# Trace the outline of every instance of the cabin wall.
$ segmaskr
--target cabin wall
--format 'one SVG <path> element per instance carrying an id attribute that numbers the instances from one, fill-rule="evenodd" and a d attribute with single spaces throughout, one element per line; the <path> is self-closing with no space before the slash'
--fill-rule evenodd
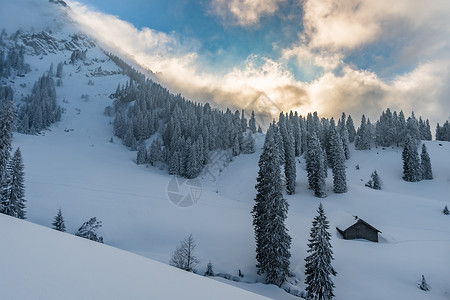
<path id="1" fill-rule="evenodd" d="M 374 242 L 378 242 L 378 232 L 374 230 L 362 223 L 358 222 L 346 230 L 344 238 L 347 239 L 366 239 Z"/>

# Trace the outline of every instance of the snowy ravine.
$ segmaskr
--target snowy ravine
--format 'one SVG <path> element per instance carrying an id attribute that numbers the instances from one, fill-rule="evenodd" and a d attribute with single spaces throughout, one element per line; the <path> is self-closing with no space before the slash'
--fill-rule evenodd
<path id="1" fill-rule="evenodd" d="M 113 135 L 112 118 L 104 115 L 104 108 L 112 104 L 109 95 L 128 80 L 97 46 L 87 50 L 87 63 L 64 64 L 62 86 L 56 87 L 57 101 L 65 110 L 60 121 L 38 135 L 14 134 L 13 146 L 21 148 L 24 161 L 28 221 L 49 227 L 61 207 L 68 233 L 74 234 L 83 222 L 94 216 L 104 224 L 100 232 L 106 244 L 135 254 L 94 243 L 0 215 L 2 244 L 1 252 L 8 261 L 2 268 L 0 286 L 6 299 L 122 299 L 175 299 L 186 293 L 192 298 L 251 299 L 254 295 L 186 273 L 136 255 L 140 255 L 167 264 L 179 241 L 192 234 L 197 244 L 196 255 L 200 261 L 196 271 L 202 275 L 211 260 L 215 272 L 238 276 L 238 269 L 245 275 L 240 283 L 217 277 L 213 279 L 275 299 L 298 299 L 275 286 L 262 284 L 262 278 L 256 275 L 255 246 L 251 212 L 254 202 L 257 165 L 264 136 L 258 135 L 255 154 L 237 156 L 228 166 L 224 166 L 223 156 L 215 156 L 211 164 L 199 178 L 201 184 L 199 200 L 193 206 L 181 208 L 173 204 L 168 196 L 169 184 L 173 177 L 158 168 L 135 165 L 136 152 L 131 152 Z M 348 193 L 334 194 L 331 174 L 327 179 L 327 198 L 317 199 L 308 188 L 304 158 L 297 158 L 296 194 L 286 197 L 290 206 L 286 225 L 292 238 L 291 269 L 298 281 L 290 280 L 297 290 L 304 290 L 304 263 L 311 224 L 320 200 L 330 222 L 334 255 L 333 266 L 339 274 L 334 278 L 336 299 L 450 299 L 450 217 L 442 213 L 444 206 L 450 204 L 450 142 L 426 142 L 433 169 L 434 180 L 411 183 L 402 180 L 401 148 L 375 149 L 356 152 L 351 144 L 351 159 L 346 161 Z M 44 55 L 26 55 L 25 60 L 31 67 L 31 72 L 6 82 L 14 88 L 16 102 L 31 91 L 34 82 L 53 64 L 70 60 L 71 51 L 62 50 Z M 348 222 L 354 216 L 360 217 L 381 231 L 379 243 L 358 240 L 348 241 L 340 238 L 334 227 Z M 381 192 L 364 186 L 375 169 L 383 182 Z M 423 273 L 432 289 L 426 293 L 416 287 Z M 67 33 L 63 31 L 53 33 L 62 39 Z M 190 193 L 185 185 L 180 194 Z M 100 66 L 104 74 L 94 75 Z"/>

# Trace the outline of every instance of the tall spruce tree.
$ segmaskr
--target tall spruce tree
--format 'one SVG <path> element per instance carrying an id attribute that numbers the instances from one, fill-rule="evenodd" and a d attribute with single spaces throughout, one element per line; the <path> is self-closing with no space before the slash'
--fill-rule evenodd
<path id="1" fill-rule="evenodd" d="M 321 198 L 326 197 L 325 188 L 325 163 L 324 154 L 319 140 L 315 132 L 309 133 L 308 144 L 308 149 L 306 153 L 306 167 L 308 179 L 309 186 L 314 192 L 315 196 Z"/>
<path id="2" fill-rule="evenodd" d="M 432 180 L 433 178 L 431 163 L 430 157 L 427 151 L 425 144 L 422 145 L 421 160 L 421 169 L 422 179 L 427 180 Z"/>
<path id="3" fill-rule="evenodd" d="M 347 119 L 346 126 L 348 131 L 349 137 L 349 142 L 353 142 L 355 141 L 356 131 L 355 129 L 353 120 L 351 116 L 349 115 Z"/>
<path id="4" fill-rule="evenodd" d="M 64 219 L 62 213 L 61 208 L 60 208 L 52 223 L 53 227 L 53 229 L 63 232 L 67 231 L 66 230 Z"/>
<path id="5" fill-rule="evenodd" d="M 25 204 L 26 200 L 24 198 L 25 193 L 24 180 L 24 167 L 21 152 L 19 148 L 15 151 L 11 160 L 8 165 L 6 178 L 5 183 L 3 187 L 1 198 L 1 212 L 8 215 L 16 217 L 20 219 L 25 219 L 26 212 L 25 211 Z"/>
<path id="6" fill-rule="evenodd" d="M 148 155 L 146 146 L 144 141 L 141 141 L 139 144 L 137 155 L 137 157 L 136 161 L 138 165 L 145 164 L 148 160 Z"/>
<path id="7" fill-rule="evenodd" d="M 329 227 L 329 223 L 326 216 L 321 202 L 317 210 L 318 214 L 313 220 L 308 247 L 310 249 L 306 250 L 311 254 L 306 258 L 305 273 L 306 277 L 305 280 L 307 295 L 307 299 L 315 299 L 319 300 L 332 299 L 334 296 L 333 291 L 335 286 L 330 276 L 336 276 L 337 274 L 331 264 L 331 260 L 333 260 L 333 255 L 331 243 L 330 244 L 331 235 L 328 231 Z"/>
<path id="8" fill-rule="evenodd" d="M 282 194 L 282 185 L 280 175 L 281 172 L 278 152 L 278 148 L 274 139 L 274 129 L 272 124 L 266 135 L 263 151 L 258 164 L 259 168 L 256 187 L 257 191 L 254 207 L 252 211 L 255 232 L 256 248 L 256 254 L 258 274 L 265 274 L 266 278 L 266 283 L 274 284 L 281 286 L 285 280 L 289 273 L 289 265 L 291 238 L 284 223 L 287 216 L 288 204 Z"/>
<path id="9" fill-rule="evenodd" d="M 416 139 L 414 139 L 408 134 L 406 138 L 404 148 L 402 153 L 403 165 L 403 175 L 404 173 L 403 180 L 410 182 L 416 182 L 421 180 L 421 169 L 418 151 L 417 150 Z"/>
<path id="10" fill-rule="evenodd" d="M 286 185 L 286 190 L 288 195 L 291 195 L 295 193 L 296 172 L 295 157 L 295 147 L 294 142 L 293 129 L 287 119 L 287 117 L 284 117 L 283 114 L 280 114 L 279 125 L 280 132 L 283 140 L 284 152 L 285 153 L 284 158 L 284 165 Z"/>
<path id="11" fill-rule="evenodd" d="M 341 139 L 339 134 L 335 128 L 332 128 L 330 136 L 330 145 L 331 153 L 330 151 L 331 161 L 331 165 L 333 176 L 333 181 L 334 189 L 333 189 L 335 193 L 343 193 L 347 192 L 346 174 L 345 163 L 345 156 L 343 147 Z"/>
<path id="12" fill-rule="evenodd" d="M 12 146 L 13 132 L 15 128 L 16 116 L 16 111 L 12 99 L 7 99 L 4 103 L 0 103 L 0 186 L 3 186 L 6 179 L 7 171 L 7 167 L 11 156 Z"/>

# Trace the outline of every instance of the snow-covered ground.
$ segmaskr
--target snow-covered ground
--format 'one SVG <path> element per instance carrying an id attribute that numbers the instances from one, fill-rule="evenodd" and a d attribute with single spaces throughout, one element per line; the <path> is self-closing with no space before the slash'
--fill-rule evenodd
<path id="1" fill-rule="evenodd" d="M 104 224 L 101 233 L 106 244 L 167 264 L 173 251 L 182 239 L 192 233 L 197 244 L 196 254 L 199 258 L 198 273 L 202 274 L 211 260 L 215 273 L 227 273 L 235 277 L 240 269 L 244 275 L 241 282 L 229 281 L 218 277 L 214 279 L 275 299 L 292 299 L 297 298 L 276 287 L 261 284 L 262 279 L 256 275 L 255 247 L 251 217 L 260 150 L 264 136 L 258 136 L 255 154 L 240 156 L 224 167 L 223 156 L 218 155 L 206 172 L 200 176 L 201 194 L 198 202 L 189 207 L 182 208 L 171 203 L 168 193 L 172 177 L 164 170 L 135 164 L 136 153 L 128 150 L 113 136 L 112 119 L 103 114 L 105 107 L 113 103 L 109 97 L 119 83 L 124 84 L 127 78 L 122 75 L 92 76 L 90 72 L 101 66 L 103 70 L 114 71 L 119 70 L 97 47 L 87 52 L 89 65 L 64 65 L 62 86 L 56 89 L 59 104 L 65 108 L 62 120 L 38 136 L 15 134 L 14 147 L 20 146 L 24 159 L 28 221 L 49 227 L 60 207 L 69 233 L 75 233 L 82 223 L 94 216 Z M 291 268 L 298 280 L 296 289 L 304 290 L 304 262 L 311 223 L 320 200 L 329 218 L 335 259 L 333 264 L 339 275 L 334 278 L 336 299 L 450 299 L 450 217 L 442 213 L 444 206 L 450 204 L 450 142 L 426 142 L 432 163 L 435 180 L 409 183 L 402 180 L 401 148 L 395 148 L 352 151 L 350 160 L 346 162 L 349 192 L 337 195 L 332 192 L 331 170 L 327 180 L 328 198 L 316 199 L 308 188 L 304 159 L 297 164 L 296 195 L 286 196 L 290 205 L 287 224 L 292 239 Z M 7 299 L 65 299 L 72 296 L 62 292 L 65 285 L 73 288 L 74 299 L 90 298 L 91 293 L 99 293 L 97 299 L 130 299 L 129 295 L 152 295 L 146 298 L 159 298 L 160 292 L 167 291 L 163 298 L 177 298 L 176 293 L 186 290 L 205 294 L 192 294 L 192 298 L 202 298 L 213 289 L 212 298 L 245 299 L 251 297 L 223 287 L 205 279 L 174 270 L 153 261 L 108 247 L 95 244 L 1 216 L 1 253 L 12 263 L 2 267 L 0 287 Z M 34 82 L 53 64 L 69 60 L 71 52 L 62 51 L 55 54 L 25 57 L 33 70 L 23 78 L 17 77 L 13 83 L 17 102 L 22 94 L 29 93 Z M 340 238 L 334 228 L 356 215 L 381 231 L 380 244 L 359 240 L 349 241 Z M 377 191 L 364 186 L 375 168 L 383 181 L 383 190 Z M 428 293 L 416 287 L 423 273 L 432 288 Z M 190 193 L 189 186 L 183 184 L 179 194 Z M 27 288 L 17 293 L 17 286 L 24 283 Z M 89 95 L 89 100 L 82 99 L 80 95 Z M 217 165 L 222 166 L 222 172 L 217 171 Z M 95 85 L 87 85 L 90 79 Z"/>
<path id="2" fill-rule="evenodd" d="M 77 237 L 4 215 L 0 215 L 1 237 L 0 251 L 4 257 L 0 274 L 0 287 L 2 291 L 2 299 L 18 300 L 29 299 L 193 299 L 269 299 L 252 293 L 200 276 L 115 248 Z"/>

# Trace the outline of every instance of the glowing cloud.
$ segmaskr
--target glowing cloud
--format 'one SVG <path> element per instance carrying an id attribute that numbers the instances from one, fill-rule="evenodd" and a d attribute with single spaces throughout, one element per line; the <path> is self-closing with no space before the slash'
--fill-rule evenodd
<path id="1" fill-rule="evenodd" d="M 287 0 L 212 0 L 210 4 L 210 13 L 218 16 L 228 25 L 234 25 L 246 27 L 257 25 L 262 17 L 272 15 L 279 9 L 279 4 Z"/>
<path id="2" fill-rule="evenodd" d="M 433 39 L 438 50 L 432 49 L 427 52 L 428 61 L 422 63 L 416 61 L 417 67 L 408 73 L 387 80 L 379 77 L 375 72 L 361 69 L 345 63 L 346 50 L 372 42 L 384 35 L 384 28 L 387 18 L 380 4 L 362 4 L 358 1 L 323 0 L 319 3 L 308 0 L 304 2 L 306 31 L 292 47 L 281 50 L 281 56 L 279 61 L 250 54 L 246 61 L 221 75 L 204 72 L 202 66 L 204 62 L 193 46 L 181 43 L 176 34 L 167 34 L 146 28 L 139 30 L 132 25 L 113 16 L 94 11 L 76 2 L 70 2 L 72 18 L 107 48 L 126 55 L 137 63 L 153 71 L 157 80 L 174 92 L 196 101 L 211 102 L 223 108 L 228 107 L 236 109 L 244 108 L 275 117 L 282 111 L 297 110 L 302 114 L 316 110 L 322 115 L 338 117 L 342 111 L 352 114 L 356 121 L 363 112 L 372 119 L 378 117 L 381 111 L 388 107 L 398 110 L 414 110 L 436 122 L 448 118 L 450 89 L 445 83 L 450 81 L 450 58 L 439 49 L 446 48 L 447 42 L 438 43 Z M 323 72 L 311 82 L 297 81 L 285 62 L 292 57 L 297 57 L 300 62 L 322 67 Z M 408 16 L 412 11 L 418 13 L 418 19 L 412 23 L 421 35 L 431 25 L 426 22 L 437 13 L 435 9 L 420 13 L 415 9 L 404 10 L 404 0 L 390 4 L 392 8 L 389 17 L 394 14 Z M 227 5 L 248 5 L 249 10 L 256 1 L 230 1 Z M 259 18 L 265 12 L 272 13 L 276 10 L 266 8 L 257 13 Z M 349 31 L 353 36 L 346 36 L 346 27 L 355 27 Z M 268 1 L 275 8 L 281 1 Z M 218 6 L 226 4 L 219 0 L 214 0 Z M 248 16 L 248 24 L 257 19 Z M 327 32 L 335 25 L 334 31 Z M 448 27 L 437 32 L 447 31 Z M 404 46 L 400 52 L 406 51 Z"/>

